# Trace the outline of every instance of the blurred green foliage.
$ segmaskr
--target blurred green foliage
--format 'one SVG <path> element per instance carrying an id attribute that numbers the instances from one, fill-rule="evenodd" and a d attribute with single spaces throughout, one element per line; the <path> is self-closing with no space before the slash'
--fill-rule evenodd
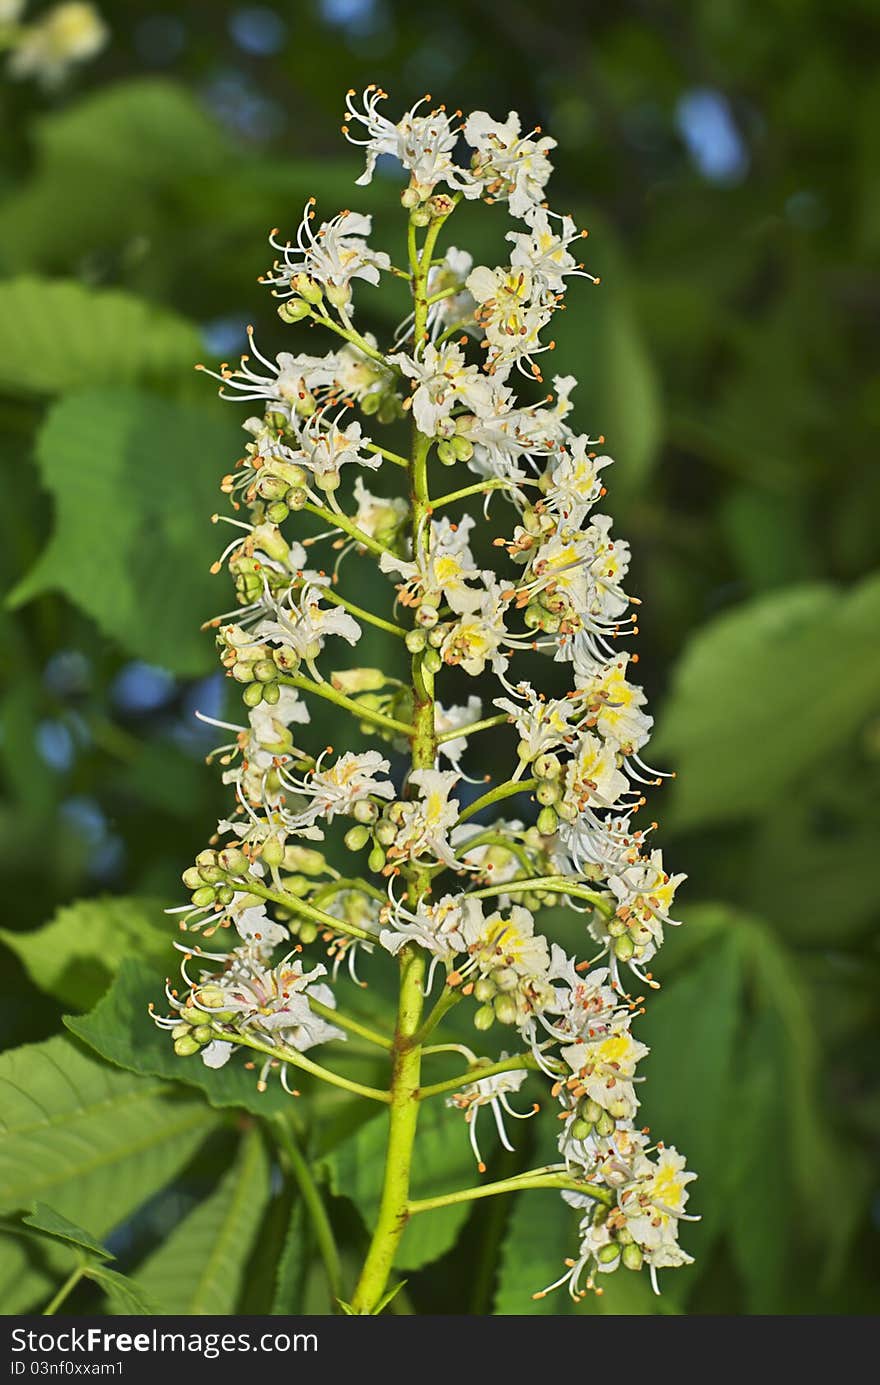
<path id="1" fill-rule="evenodd" d="M 11 1313 L 47 1301 L 77 1254 L 87 1259 L 72 1306 L 155 1304 L 182 1312 L 328 1310 L 328 1297 L 303 1230 L 302 1207 L 270 1177 L 265 1147 L 240 1113 L 276 1109 L 244 1073 L 182 1072 L 143 1018 L 143 1001 L 167 956 L 161 913 L 223 803 L 193 711 L 223 708 L 205 617 L 231 603 L 205 571 L 219 546 L 209 524 L 217 482 L 239 452 L 238 415 L 190 372 L 194 360 L 237 355 L 253 318 L 265 351 L 280 348 L 283 330 L 253 280 L 268 264 L 268 228 L 292 228 L 312 192 L 328 215 L 353 201 L 351 151 L 332 138 L 346 88 L 380 80 L 401 110 L 428 88 L 451 106 L 517 109 L 559 140 L 554 200 L 592 228 L 587 261 L 604 286 L 575 297 L 558 330 L 559 367 L 579 374 L 578 416 L 617 456 L 609 503 L 618 531 L 630 537 L 643 611 L 640 670 L 659 720 L 655 749 L 681 777 L 652 801 L 670 862 L 690 873 L 682 929 L 664 950 L 642 1034 L 652 1046 L 644 1108 L 702 1174 L 691 1201 L 704 1218 L 683 1240 L 698 1258 L 656 1302 L 640 1276 L 620 1276 L 579 1312 L 852 1313 L 877 1309 L 878 984 L 876 850 L 880 751 L 880 478 L 872 453 L 880 411 L 876 343 L 880 230 L 880 95 L 875 78 L 876 8 L 866 0 L 623 4 L 453 0 L 431 10 L 386 0 L 314 0 L 296 5 L 104 0 L 113 42 L 70 88 L 49 98 L 21 84 L 0 83 L 0 449 L 7 478 L 2 516 L 2 828 L 5 1096 L 26 1063 L 30 1090 L 56 1113 L 66 1141 L 53 1153 L 9 1096 L 2 1212 L 49 1203 L 1 1243 L 0 1310 Z M 574 1223 L 556 1196 L 537 1194 L 415 1224 L 396 1311 L 575 1312 L 563 1299 L 530 1300 L 574 1240 Z M 345 1257 L 356 1254 L 375 1203 L 381 1140 L 334 1092 L 315 1097 L 317 1145 Z M 435 1189 L 467 1178 L 460 1128 L 452 1141 L 442 1109 L 419 1176 Z M 356 202 L 389 228 L 396 185 L 381 178 Z M 107 1014 L 145 1025 L 125 1051 L 109 1051 Z M 241 1253 L 208 1283 L 201 1272 L 233 1240 Z M 105 1267 L 98 1241 L 109 1233 L 126 1277 Z M 79 1011 L 99 1009 L 58 1038 L 62 1009 Z M 101 1178 L 74 1157 L 85 1146 L 102 1151 Z M 131 951 L 113 993 L 99 997 Z"/>

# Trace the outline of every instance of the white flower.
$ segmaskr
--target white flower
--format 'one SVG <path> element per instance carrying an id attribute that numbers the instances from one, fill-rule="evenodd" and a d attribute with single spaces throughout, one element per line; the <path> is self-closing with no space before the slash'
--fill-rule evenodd
<path id="1" fill-rule="evenodd" d="M 577 526 L 582 522 L 592 505 L 602 495 L 602 485 L 599 475 L 600 471 L 612 463 L 612 459 L 604 455 L 598 456 L 592 451 L 593 441 L 585 435 L 578 435 L 567 442 L 565 451 L 552 466 L 549 475 L 549 484 L 545 493 L 545 503 L 549 509 Z"/>
<path id="2" fill-rule="evenodd" d="M 35 23 L 28 26 L 16 41 L 8 63 L 9 74 L 17 78 L 35 77 L 47 88 L 58 86 L 66 77 L 70 68 L 97 55 L 107 42 L 109 31 L 97 11 L 91 4 L 70 0 L 51 9 Z"/>
<path id="3" fill-rule="evenodd" d="M 493 700 L 493 705 L 508 713 L 520 737 L 520 758 L 530 762 L 540 754 L 557 749 L 573 739 L 574 734 L 570 721 L 576 710 L 569 698 L 549 699 L 535 692 L 529 683 L 522 683 L 517 687 L 519 702 L 509 698 L 497 698 Z"/>
<path id="4" fill-rule="evenodd" d="M 378 111 L 378 106 L 388 95 L 379 88 L 370 84 L 361 96 L 362 110 L 354 104 L 355 91 L 348 91 L 346 98 L 346 118 L 364 130 L 366 138 L 353 136 L 350 125 L 343 125 L 343 131 L 350 142 L 366 150 L 366 169 L 356 181 L 359 186 L 371 183 L 377 157 L 389 154 L 398 159 L 411 176 L 411 184 L 422 197 L 428 197 L 438 183 L 444 182 L 454 189 L 468 189 L 471 185 L 469 174 L 455 164 L 452 158 L 459 132 L 442 109 L 433 110 L 426 114 L 417 114 L 430 98 L 422 98 L 396 125 Z"/>
<path id="5" fill-rule="evenodd" d="M 337 606 L 322 606 L 321 601 L 322 586 L 316 580 L 307 582 L 299 593 L 298 604 L 291 591 L 286 594 L 285 603 L 272 603 L 270 617 L 260 620 L 254 631 L 256 638 L 276 642 L 283 651 L 290 651 L 291 667 L 296 667 L 301 659 L 311 663 L 320 653 L 328 636 L 333 635 L 343 638 L 352 646 L 360 639 L 362 632 L 360 625 L 346 612 Z"/>
<path id="6" fill-rule="evenodd" d="M 450 627 L 441 647 L 441 654 L 447 664 L 460 666 L 469 676 L 479 676 L 488 662 L 496 674 L 503 674 L 510 661 L 503 646 L 508 634 L 503 620 L 506 604 L 499 584 L 483 573 L 485 587 L 483 593 L 479 594 L 476 609 L 463 615 Z"/>
<path id="7" fill-rule="evenodd" d="M 454 343 L 438 347 L 429 342 L 418 359 L 399 353 L 389 358 L 399 365 L 404 374 L 417 384 L 412 400 L 413 417 L 420 432 L 429 436 L 450 436 L 456 431 L 451 411 L 460 404 L 474 410 L 490 398 L 490 383 L 476 365 L 467 363 L 460 347 Z"/>
<path id="8" fill-rule="evenodd" d="M 403 945 L 415 942 L 436 959 L 449 963 L 466 950 L 463 928 L 465 920 L 474 916 L 481 916 L 480 902 L 461 895 L 446 894 L 435 903 L 420 902 L 415 910 L 408 910 L 403 904 L 396 902 L 384 912 L 385 925 L 380 933 L 380 944 L 395 956 Z"/>
<path id="9" fill-rule="evenodd" d="M 613 807 L 629 789 L 628 781 L 618 768 L 614 749 L 589 732 L 579 737 L 574 749 L 573 757 L 565 769 L 565 787 L 567 799 L 579 813 L 588 807 L 601 809 Z"/>
<path id="10" fill-rule="evenodd" d="M 312 229 L 314 198 L 310 198 L 305 207 L 295 243 L 277 241 L 275 231 L 270 238 L 270 244 L 283 255 L 283 261 L 276 261 L 272 271 L 262 280 L 275 287 L 276 296 L 287 297 L 297 294 L 295 276 L 304 274 L 322 286 L 346 290 L 355 278 L 376 286 L 380 280 L 380 272 L 391 267 L 388 253 L 371 250 L 364 238 L 370 234 L 372 227 L 371 217 L 347 210 L 321 225 L 316 234 Z"/>
<path id="11" fill-rule="evenodd" d="M 504 1114 L 517 1119 L 527 1119 L 538 1112 L 537 1104 L 528 1111 L 519 1112 L 512 1108 L 507 1100 L 508 1093 L 518 1092 L 528 1075 L 527 1071 L 514 1069 L 507 1072 L 496 1073 L 468 1084 L 448 1098 L 446 1104 L 464 1111 L 469 1130 L 470 1142 L 479 1171 L 485 1173 L 486 1166 L 482 1158 L 477 1140 L 477 1120 L 480 1109 L 488 1105 L 492 1110 L 498 1135 L 502 1146 L 511 1153 L 515 1149 L 508 1138 L 504 1122 Z M 510 1055 L 504 1052 L 500 1056 L 503 1060 Z"/>
<path id="12" fill-rule="evenodd" d="M 457 867 L 458 863 L 449 844 L 449 833 L 459 817 L 459 801 L 448 797 L 461 776 L 455 771 L 443 771 L 428 769 L 417 769 L 410 774 L 408 782 L 419 790 L 419 799 L 404 804 L 397 835 L 387 852 L 389 859 L 414 859 L 425 856 L 433 857 L 451 867 Z"/>
<path id="13" fill-rule="evenodd" d="M 445 708 L 438 701 L 435 705 L 435 735 L 440 736 L 469 725 L 479 720 L 482 715 L 482 704 L 479 697 L 471 695 L 466 705 L 455 705 Z M 458 770 L 460 761 L 467 748 L 467 737 L 456 737 L 442 741 L 438 747 L 438 755 L 446 757 Z"/>
<path id="14" fill-rule="evenodd" d="M 638 1107 L 632 1080 L 635 1074 L 637 1063 L 650 1051 L 645 1045 L 634 1039 L 627 1026 L 629 1017 L 619 1017 L 609 1032 L 603 1032 L 600 1037 L 580 1041 L 562 1048 L 561 1056 L 571 1069 L 577 1083 L 577 1088 L 616 1119 L 632 1119 Z"/>
<path id="15" fill-rule="evenodd" d="M 346 752 L 329 767 L 323 767 L 326 751 L 317 762 L 316 769 L 306 777 L 298 779 L 282 769 L 281 778 L 291 790 L 309 800 L 306 807 L 296 812 L 282 814 L 289 831 L 303 832 L 314 840 L 323 839 L 324 834 L 317 822 L 332 822 L 337 815 L 349 815 L 356 804 L 376 797 L 388 800 L 395 797 L 394 785 L 386 778 L 390 763 L 376 751 L 358 753 Z"/>
<path id="16" fill-rule="evenodd" d="M 567 216 L 560 216 L 538 206 L 528 214 L 528 232 L 509 232 L 506 237 L 515 247 L 511 255 L 511 266 L 527 268 L 535 282 L 542 290 L 552 293 L 563 293 L 566 287 L 565 277 L 573 274 L 584 275 L 583 267 L 577 263 L 567 249 L 570 244 L 587 234 L 577 229 L 573 220 Z"/>
<path id="17" fill-rule="evenodd" d="M 475 330 L 474 315 L 475 304 L 472 296 L 465 286 L 466 279 L 473 265 L 472 256 L 467 252 L 451 246 L 447 251 L 441 264 L 432 266 L 429 272 L 427 284 L 427 295 L 429 300 L 437 294 L 446 292 L 447 296 L 430 305 L 428 311 L 428 327 L 432 337 L 451 327 L 459 327 L 467 331 Z"/>
<path id="18" fill-rule="evenodd" d="M 360 423 L 354 420 L 345 428 L 340 427 L 337 419 L 327 420 L 321 412 L 316 412 L 303 429 L 300 438 L 301 451 L 297 458 L 306 469 L 311 472 L 317 485 L 323 489 L 334 489 L 338 482 L 342 467 L 348 464 L 355 464 L 375 470 L 381 465 L 381 459 L 377 454 L 360 451 L 364 440 Z"/>
<path id="19" fill-rule="evenodd" d="M 557 143 L 546 136 L 536 140 L 530 135 L 521 138 L 520 117 L 512 111 L 505 122 L 494 121 L 485 111 L 476 111 L 468 117 L 464 127 L 465 140 L 476 150 L 472 163 L 472 176 L 480 183 L 483 194 L 497 200 L 507 200 L 511 214 L 516 217 L 525 217 L 543 201 L 545 185 L 553 168 L 546 155 Z"/>
<path id="20" fill-rule="evenodd" d="M 688 1198 L 687 1185 L 697 1177 L 695 1173 L 685 1171 L 686 1161 L 673 1146 L 661 1150 L 655 1164 L 647 1155 L 640 1154 L 635 1157 L 633 1181 L 618 1194 L 618 1204 L 625 1215 L 627 1228 L 638 1245 L 649 1251 L 677 1248 L 678 1220 L 683 1217 Z M 688 1263 L 688 1257 L 680 1260 L 675 1254 L 666 1264 Z M 664 1267 L 663 1256 L 655 1264 L 657 1268 Z"/>
<path id="21" fill-rule="evenodd" d="M 588 711 L 587 725 L 596 729 L 602 737 L 616 742 L 625 755 L 631 755 L 646 743 L 654 720 L 641 710 L 648 700 L 640 686 L 629 683 L 626 676 L 630 655 L 623 654 L 603 665 L 594 666 L 594 672 L 579 689 L 579 699 L 585 703 Z"/>
<path id="22" fill-rule="evenodd" d="M 510 267 L 489 268 L 480 265 L 469 274 L 466 284 L 476 303 L 475 320 L 484 330 L 487 347 L 487 369 L 493 373 L 521 360 L 528 360 L 542 349 L 538 335 L 550 319 L 556 302 L 547 302 L 527 269 Z"/>
<path id="23" fill-rule="evenodd" d="M 206 1067 L 213 1069 L 218 1069 L 224 1066 L 233 1052 L 235 1045 L 230 1042 L 216 1039 L 209 1042 L 201 1051 L 201 1058 Z"/>
<path id="24" fill-rule="evenodd" d="M 387 554 L 381 554 L 379 566 L 383 572 L 400 574 L 406 579 L 399 589 L 399 598 L 404 605 L 418 605 L 426 603 L 437 606 L 443 597 L 455 613 L 474 611 L 481 603 L 483 595 L 466 584 L 481 575 L 468 546 L 468 537 L 474 525 L 473 516 L 466 515 L 459 524 L 453 524 L 446 518 L 430 522 L 427 539 L 423 528 L 418 535 L 415 561 L 409 561 Z"/>

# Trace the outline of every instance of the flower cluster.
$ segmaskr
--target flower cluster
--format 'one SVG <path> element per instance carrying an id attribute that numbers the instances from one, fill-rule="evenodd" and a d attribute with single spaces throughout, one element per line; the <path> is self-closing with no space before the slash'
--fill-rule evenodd
<path id="1" fill-rule="evenodd" d="M 366 151 L 365 185 L 381 156 L 397 158 L 409 176 L 401 198 L 409 223 L 407 268 L 370 245 L 371 217 L 347 210 L 319 224 L 311 201 L 293 237 L 270 236 L 277 258 L 265 276 L 283 322 L 324 328 L 336 341 L 325 355 L 251 352 L 217 373 L 223 397 L 258 403 L 241 460 L 220 487 L 231 500 L 233 537 L 214 566 L 231 572 L 239 605 L 213 622 L 222 664 L 241 691 L 246 724 L 218 723 L 234 735 L 217 751 L 236 802 L 211 845 L 183 875 L 192 901 L 179 912 L 184 932 L 234 929 L 241 941 L 226 953 L 183 942 L 185 993 L 169 990 L 174 1048 L 216 1067 L 242 1046 L 264 1056 L 261 1077 L 303 1066 L 305 1051 L 365 1029 L 342 1012 L 320 963 L 306 970 L 297 950 L 318 943 L 361 984 L 354 957 L 392 955 L 419 984 L 405 1007 L 415 1100 L 434 1090 L 419 1079 L 422 1041 L 452 1005 L 468 1001 L 477 1034 L 498 1030 L 517 1048 L 494 1059 L 452 1043 L 428 1051 L 459 1051 L 468 1063 L 460 1083 L 434 1083 L 465 1116 L 480 1169 L 476 1116 L 490 1105 L 502 1143 L 509 1148 L 504 1117 L 522 1115 L 507 1099 L 527 1082 L 544 1081 L 558 1110 L 558 1163 L 540 1172 L 582 1212 L 580 1250 L 563 1277 L 575 1297 L 616 1266 L 651 1272 L 688 1261 L 676 1240 L 691 1177 L 681 1157 L 638 1126 L 640 1066 L 648 1051 L 631 1031 L 642 1002 L 627 987 L 657 985 L 649 968 L 670 924 L 679 883 L 636 820 L 649 789 L 665 778 L 641 758 L 653 724 L 623 641 L 636 632 L 635 600 L 626 590 L 630 551 L 600 509 L 610 457 L 571 421 L 573 377 L 555 376 L 547 393 L 537 358 L 553 345 L 543 335 L 572 278 L 592 279 L 571 252 L 583 233 L 544 203 L 552 139 L 477 111 L 464 119 L 422 101 L 394 124 L 382 111 L 382 90 L 347 100 L 346 136 Z M 459 248 L 435 254 L 437 236 L 461 199 L 500 203 L 515 222 L 506 265 L 477 265 Z M 368 295 L 392 279 L 407 281 L 413 303 L 386 349 L 356 325 L 355 289 Z M 382 747 L 313 750 L 299 743 L 319 701 L 332 702 Z M 410 676 L 337 664 L 370 626 L 387 633 Z M 374 563 L 389 583 L 387 609 L 380 615 L 340 589 L 341 562 Z M 548 906 L 562 907 L 589 954 L 583 962 L 542 932 L 536 918 Z M 481 737 L 511 735 L 509 770 L 482 776 Z M 310 556 L 321 542 L 338 554 L 330 573 Z M 309 1061 L 309 1071 L 356 1090 L 344 1075 Z M 407 456 L 393 449 L 404 422 L 412 435 Z M 430 1016 L 419 1018 L 440 977 L 441 988 Z M 508 797 L 529 822 L 502 815 Z M 364 468 L 379 475 L 374 494 L 363 485 Z M 299 519 L 296 540 L 282 531 L 292 514 Z M 436 684 L 445 677 L 453 696 L 441 703 Z M 447 467 L 462 480 L 442 493 Z M 212 969 L 189 975 L 198 958 Z"/>
<path id="2" fill-rule="evenodd" d="M 73 67 L 96 56 L 107 43 L 108 31 L 95 7 L 80 0 L 68 0 L 55 6 L 30 23 L 24 23 L 22 18 L 27 0 L 0 0 L 0 48 L 10 47 L 7 71 L 13 78 L 34 78 L 44 87 L 50 89 L 61 85 Z"/>

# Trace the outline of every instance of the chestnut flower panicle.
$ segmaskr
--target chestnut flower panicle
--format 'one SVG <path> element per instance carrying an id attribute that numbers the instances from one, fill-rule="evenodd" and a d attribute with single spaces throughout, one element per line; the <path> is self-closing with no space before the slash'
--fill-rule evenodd
<path id="1" fill-rule="evenodd" d="M 294 1071 L 389 1105 L 391 1116 L 383 1212 L 352 1311 L 375 1311 L 402 1227 L 415 1209 L 398 1171 L 411 1165 L 411 1104 L 442 1094 L 464 1117 L 480 1172 L 477 1117 L 488 1106 L 502 1146 L 511 1148 L 506 1119 L 536 1114 L 531 1088 L 541 1082 L 556 1112 L 558 1162 L 503 1184 L 557 1187 L 580 1213 L 580 1247 L 559 1281 L 577 1298 L 613 1269 L 660 1271 L 689 1261 L 677 1240 L 692 1177 L 677 1151 L 652 1140 L 637 1119 L 646 1048 L 633 1031 L 652 972 L 684 876 L 670 873 L 638 814 L 665 776 L 641 758 L 653 727 L 630 647 L 639 603 L 627 590 L 630 553 L 604 508 L 611 457 L 572 421 L 574 376 L 555 375 L 548 393 L 539 363 L 553 344 L 545 332 L 571 286 L 595 281 L 577 258 L 583 232 L 545 202 L 553 140 L 509 116 L 451 113 L 426 98 L 396 121 L 385 113 L 386 93 L 373 86 L 346 99 L 346 137 L 365 152 L 364 187 L 381 159 L 396 159 L 405 171 L 406 265 L 373 246 L 370 214 L 348 208 L 316 226 L 311 199 L 293 236 L 270 235 L 277 261 L 265 277 L 283 323 L 325 330 L 334 341 L 326 354 L 251 349 L 238 367 L 216 370 L 223 396 L 258 408 L 243 424 L 248 440 L 236 471 L 223 479 L 234 536 L 214 566 L 228 565 L 239 604 L 213 621 L 222 664 L 246 705 L 245 718 L 216 723 L 228 736 L 216 752 L 234 801 L 211 844 L 183 874 L 192 901 L 178 910 L 184 991 L 168 986 L 174 1051 L 218 1068 L 243 1047 L 261 1055 L 260 1085 L 277 1072 L 287 1091 Z M 461 199 L 484 202 L 515 221 L 507 264 L 477 265 L 466 248 L 438 249 L 438 237 Z M 363 988 L 382 961 L 401 973 L 397 1035 L 385 1035 L 347 1012 L 337 985 L 343 969 Z M 385 345 L 355 325 L 355 295 L 380 292 L 405 280 L 413 304 Z M 395 1056 L 388 1092 L 365 1086 L 336 1065 L 337 1045 L 351 1033 Z M 466 1001 L 476 1035 L 504 1034 L 498 1058 L 435 1039 L 447 1010 Z M 368 631 L 388 636 L 397 670 L 338 663 Z M 316 743 L 317 709 L 329 702 L 353 724 L 341 750 Z M 422 1070 L 456 1053 L 466 1068 L 459 1078 L 432 1082 Z M 541 928 L 545 909 L 558 910 L 555 942 Z M 228 931 L 239 940 L 207 952 L 202 945 Z M 405 456 L 396 432 L 404 422 L 411 436 Z"/>

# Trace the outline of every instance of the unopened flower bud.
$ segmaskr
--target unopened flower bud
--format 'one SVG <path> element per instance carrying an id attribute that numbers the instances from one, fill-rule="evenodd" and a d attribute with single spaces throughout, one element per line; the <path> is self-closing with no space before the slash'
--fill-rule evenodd
<path id="1" fill-rule="evenodd" d="M 279 318 L 284 322 L 292 324 L 301 321 L 310 314 L 311 309 L 309 304 L 301 298 L 292 298 L 280 304 L 277 310 Z"/>
<path id="2" fill-rule="evenodd" d="M 197 908 L 206 908 L 213 904 L 215 896 L 215 892 L 212 886 L 205 885 L 194 891 L 192 895 L 192 904 Z"/>
<path id="3" fill-rule="evenodd" d="M 610 1264 L 618 1259 L 620 1255 L 620 1248 L 613 1242 L 600 1247 L 597 1253 L 597 1260 L 602 1264 Z"/>
<path id="4" fill-rule="evenodd" d="M 225 872 L 234 876 L 246 875 L 249 867 L 247 858 L 241 850 L 235 847 L 226 847 L 218 853 L 218 863 Z"/>
<path id="5" fill-rule="evenodd" d="M 262 702 L 264 694 L 264 686 L 255 682 L 250 684 L 243 690 L 242 699 L 246 706 L 253 708 L 257 706 Z"/>
<path id="6" fill-rule="evenodd" d="M 536 825 L 539 833 L 543 836 L 550 836 L 556 831 L 558 823 L 558 818 L 557 813 L 553 807 L 545 806 L 541 810 L 538 816 Z"/>
<path id="7" fill-rule="evenodd" d="M 491 1004 L 485 1004 L 475 1011 L 473 1018 L 473 1022 L 476 1029 L 480 1031 L 486 1031 L 494 1025 L 495 1017 L 495 1012 Z"/>
<path id="8" fill-rule="evenodd" d="M 642 1268 L 644 1257 L 641 1248 L 637 1245 L 633 1243 L 631 1244 L 624 1244 L 622 1252 L 622 1261 L 624 1266 L 628 1269 L 636 1272 Z"/>
<path id="9" fill-rule="evenodd" d="M 510 995 L 502 994 L 495 998 L 493 1004 L 494 1012 L 500 1023 L 507 1024 L 513 1024 L 517 1017 L 517 1008 L 515 999 Z"/>
<path id="10" fill-rule="evenodd" d="M 174 1041 L 174 1051 L 177 1056 L 184 1057 L 192 1056 L 198 1052 L 200 1046 L 196 1040 L 190 1035 L 184 1035 Z"/>
<path id="11" fill-rule="evenodd" d="M 284 845 L 279 838 L 270 836 L 263 842 L 261 857 L 265 864 L 271 868 L 279 868 L 284 860 Z"/>
<path id="12" fill-rule="evenodd" d="M 427 642 L 427 636 L 422 629 L 412 629 L 407 632 L 405 639 L 405 644 L 408 651 L 412 654 L 417 654 L 422 652 L 426 648 Z"/>
<path id="13" fill-rule="evenodd" d="M 345 833 L 344 840 L 346 846 L 349 850 L 356 851 L 362 849 L 370 838 L 371 834 L 369 828 L 365 825 L 359 824 L 352 827 Z"/>

